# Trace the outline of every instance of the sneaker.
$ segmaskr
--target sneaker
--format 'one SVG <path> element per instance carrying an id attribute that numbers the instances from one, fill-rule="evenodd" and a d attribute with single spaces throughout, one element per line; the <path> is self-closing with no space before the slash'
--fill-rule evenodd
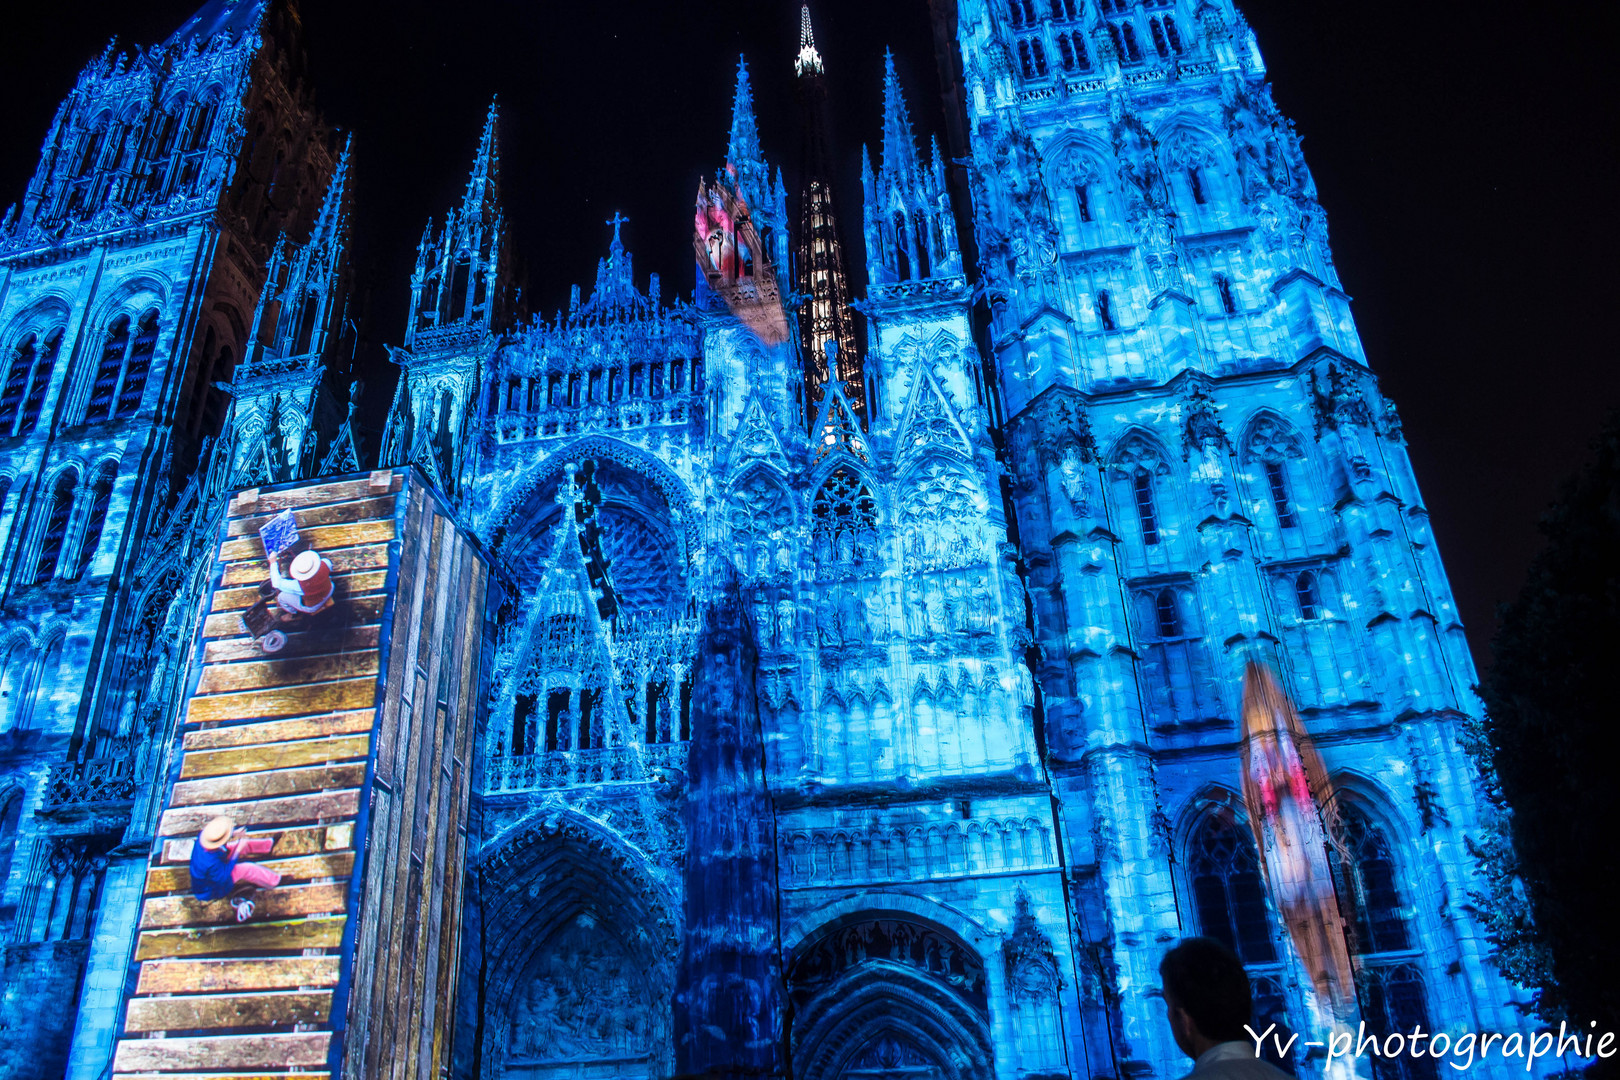
<path id="1" fill-rule="evenodd" d="M 253 901 L 246 899 L 232 902 L 236 912 L 236 918 L 238 922 L 245 922 L 252 916 L 254 909 Z"/>

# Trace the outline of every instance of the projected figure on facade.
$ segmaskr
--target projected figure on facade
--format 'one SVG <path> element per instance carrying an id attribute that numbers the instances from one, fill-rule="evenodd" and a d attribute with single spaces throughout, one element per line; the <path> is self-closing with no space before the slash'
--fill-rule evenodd
<path id="1" fill-rule="evenodd" d="M 190 863 L 190 874 L 193 892 L 197 899 L 205 901 L 228 899 L 235 911 L 238 922 L 244 922 L 252 916 L 255 907 L 250 895 L 256 890 L 273 888 L 280 884 L 281 875 L 255 863 L 240 861 L 244 855 L 265 855 L 272 851 L 275 841 L 268 837 L 251 837 L 229 817 L 221 815 L 213 818 L 203 827 L 193 847 Z"/>

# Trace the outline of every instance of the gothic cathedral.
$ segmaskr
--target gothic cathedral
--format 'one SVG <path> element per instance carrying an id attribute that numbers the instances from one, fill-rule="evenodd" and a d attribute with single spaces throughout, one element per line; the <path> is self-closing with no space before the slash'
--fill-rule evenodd
<path id="1" fill-rule="evenodd" d="M 1267 891 L 1240 782 L 1242 673 L 1251 661 L 1276 671 L 1334 780 L 1333 873 L 1364 1019 L 1375 1030 L 1508 1031 L 1522 1024 L 1469 903 L 1482 802 L 1462 740 L 1476 675 L 1393 407 L 1367 364 L 1296 133 L 1273 103 L 1257 41 L 1231 0 L 937 0 L 947 130 L 916 131 L 892 60 L 871 78 L 883 142 L 863 152 L 860 191 L 839 191 L 824 129 L 824 66 L 805 9 L 797 57 L 801 157 L 793 190 L 763 151 L 746 64 L 738 68 L 724 157 L 695 194 L 691 292 L 636 277 L 616 216 L 594 281 L 549 317 L 526 317 L 517 299 L 500 174 L 500 113 L 490 106 L 462 200 L 422 232 L 381 445 L 359 434 L 351 377 L 349 138 L 323 123 L 303 68 L 300 17 L 289 0 L 211 0 L 169 40 L 91 62 L 55 115 L 34 177 L 0 229 L 0 1078 L 96 1080 L 115 1071 L 149 867 L 220 523 L 231 491 L 397 466 L 437 488 L 498 579 L 472 753 L 466 875 L 436 884 L 462 912 L 454 1023 L 440 1031 L 455 1078 L 770 1076 L 807 1080 L 1173 1078 L 1187 1071 L 1157 996 L 1159 959 L 1176 939 L 1202 933 L 1233 946 L 1250 970 L 1261 1025 L 1308 1026 L 1300 964 Z M 1321 1058 L 1297 1046 L 1279 1062 L 1301 1076 L 1321 1075 Z M 1438 1063 L 1386 1065 L 1401 1080 L 1438 1077 Z M 252 1075 L 328 1074 L 266 1059 Z M 864 296 L 846 275 L 863 258 Z"/>

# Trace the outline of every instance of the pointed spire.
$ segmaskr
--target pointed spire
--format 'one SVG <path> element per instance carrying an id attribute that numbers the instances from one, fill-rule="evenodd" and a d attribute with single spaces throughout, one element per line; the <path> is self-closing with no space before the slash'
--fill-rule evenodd
<path id="1" fill-rule="evenodd" d="M 809 6 L 806 2 L 801 9 L 801 38 L 799 51 L 795 64 L 795 74 L 801 77 L 808 75 L 819 75 L 823 73 L 822 61 L 814 43 Z"/>
<path id="2" fill-rule="evenodd" d="M 341 242 L 347 230 L 349 216 L 348 189 L 353 136 L 351 132 L 346 139 L 344 148 L 325 193 L 311 239 L 318 243 Z"/>
<path id="3" fill-rule="evenodd" d="M 463 216 L 493 216 L 498 213 L 499 184 L 499 154 L 497 140 L 498 98 L 492 98 L 463 203 Z"/>
<path id="4" fill-rule="evenodd" d="M 745 57 L 740 56 L 735 85 L 733 111 L 727 151 L 727 161 L 740 168 L 745 164 L 760 160 L 762 156 L 749 76 Z"/>
<path id="5" fill-rule="evenodd" d="M 908 112 L 896 72 L 892 50 L 885 50 L 883 145 L 881 171 L 888 175 L 899 174 L 909 176 L 917 170 L 916 149 Z"/>

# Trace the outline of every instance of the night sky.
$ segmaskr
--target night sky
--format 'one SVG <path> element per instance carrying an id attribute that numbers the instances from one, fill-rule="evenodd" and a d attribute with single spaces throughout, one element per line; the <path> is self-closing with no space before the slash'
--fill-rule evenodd
<path id="1" fill-rule="evenodd" d="M 1516 594 L 1539 541 L 1535 523 L 1620 395 L 1620 365 L 1599 324 L 1617 302 L 1616 114 L 1607 8 L 1594 4 L 1539 5 L 1444 2 L 1394 6 L 1250 0 L 1242 6 L 1259 37 L 1281 109 L 1296 121 L 1329 219 L 1333 247 L 1372 365 L 1401 411 L 1411 452 L 1477 657 L 1486 661 L 1496 605 Z M 623 212 L 639 279 L 660 272 L 665 295 L 692 291 L 691 205 L 698 178 L 722 165 L 737 54 L 748 54 L 767 156 L 790 170 L 799 150 L 791 92 L 798 23 L 798 2 L 610 3 L 305 3 L 302 8 L 313 79 L 328 122 L 355 133 L 357 260 L 365 319 L 368 415 L 380 418 L 394 381 L 380 345 L 401 340 L 414 247 L 425 222 L 459 200 L 490 95 L 501 95 L 504 195 L 531 309 L 556 311 L 576 281 L 588 289 L 615 210 Z M 110 36 L 144 44 L 163 40 L 197 7 L 194 2 L 32 4 L 0 40 L 0 207 L 21 197 L 56 105 Z M 821 0 L 812 7 L 833 101 L 846 239 L 859 289 L 858 144 L 879 141 L 883 47 L 892 45 L 920 135 L 943 133 L 926 0 Z"/>

